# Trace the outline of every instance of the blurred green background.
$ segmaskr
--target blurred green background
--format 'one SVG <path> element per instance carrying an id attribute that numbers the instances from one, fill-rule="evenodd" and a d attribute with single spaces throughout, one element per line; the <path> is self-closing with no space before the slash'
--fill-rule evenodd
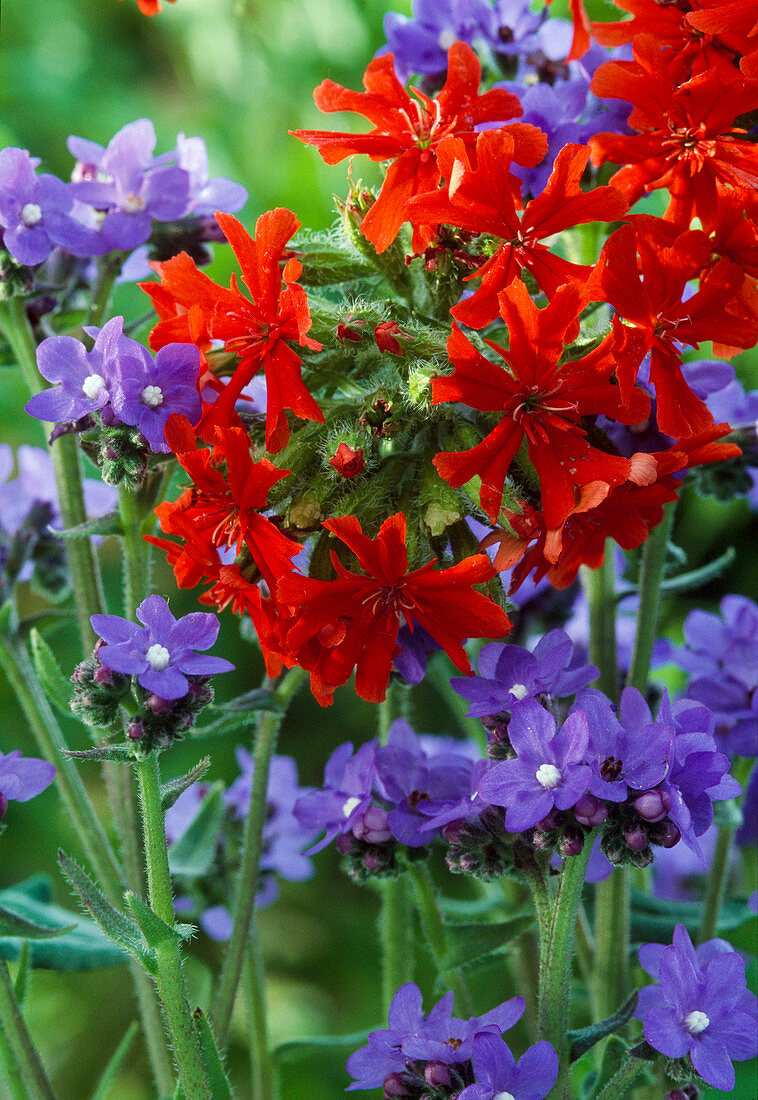
<path id="1" fill-rule="evenodd" d="M 325 76 L 355 88 L 367 63 L 383 42 L 382 19 L 387 10 L 410 12 L 409 0 L 250 0 L 242 15 L 232 0 L 179 0 L 150 20 L 139 15 L 134 0 L 5 0 L 2 13 L 0 145 L 20 145 L 43 159 L 43 169 L 66 177 L 73 165 L 64 142 L 70 132 L 104 143 L 125 123 L 146 115 L 155 122 L 159 152 L 173 147 L 177 132 L 202 136 L 208 145 L 212 175 L 227 175 L 246 184 L 251 197 L 240 215 L 251 229 L 258 214 L 274 206 L 290 206 L 307 226 L 324 227 L 333 219 L 331 192 L 344 193 L 344 165 L 328 169 L 314 150 L 287 135 L 288 129 L 322 127 L 311 91 Z M 284 884 L 280 900 L 261 914 L 260 925 L 269 968 L 271 1029 L 275 1041 L 313 1034 L 338 1034 L 378 1025 L 382 1019 L 376 926 L 378 899 L 374 891 L 355 887 L 339 872 L 333 851 L 318 856 L 314 881 L 303 885 Z M 84 1100 L 134 1014 L 129 974 L 123 969 L 66 975 L 35 971 L 28 1019 L 62 1100 Z M 755 594 L 755 552 L 750 550 L 750 514 L 742 501 L 726 506 L 687 495 L 676 530 L 693 567 L 719 554 L 727 544 L 746 549 L 723 579 L 703 590 L 701 604 L 713 608 L 724 591 Z M 330 710 L 320 710 L 305 693 L 295 701 L 279 747 L 297 758 L 302 783 L 318 784 L 328 753 L 348 737 L 358 743 L 374 735 L 376 711 L 343 688 Z M 79 853 L 53 788 L 27 806 L 11 803 L 0 866 L 0 889 L 41 870 L 53 876 L 59 901 L 72 906 L 55 868 L 56 847 Z M 283 1100 L 332 1100 L 342 1095 L 346 1053 L 288 1065 L 283 1082 Z M 231 654 L 238 669 L 218 686 L 225 699 L 256 685 L 263 669 L 254 648 L 240 641 L 238 622 L 226 615 L 216 652 Z M 23 415 L 24 388 L 12 371 L 0 373 L 0 434 L 6 442 L 42 444 L 39 425 Z M 236 773 L 232 741 L 179 745 L 163 763 L 168 775 L 179 775 L 209 748 L 214 758 L 210 777 L 231 780 Z M 146 1100 L 153 1097 L 142 1049 L 135 1048 L 111 1093 L 114 1100 Z M 194 996 L 207 1003 L 211 968 L 218 962 L 218 949 L 202 935 L 193 945 L 189 970 Z M 480 1012 L 520 991 L 504 963 L 485 974 L 478 984 Z M 1 748 L 36 753 L 15 703 L 3 697 Z M 445 731 L 453 715 L 426 688 L 415 705 L 416 728 Z M 239 1096 L 249 1097 L 242 1011 L 228 1061 Z M 102 549 L 109 592 L 118 601 L 118 549 L 112 539 Z M 75 662 L 76 638 L 63 629 L 52 639 L 67 672 Z M 144 311 L 144 300 L 135 288 L 123 288 L 115 310 L 133 316 Z M 664 612 L 675 635 L 688 605 L 683 601 L 668 601 Z M 172 606 L 178 614 L 197 608 L 192 593 L 172 594 Z M 84 774 L 99 805 L 104 797 L 95 765 Z M 175 593 L 172 575 L 159 565 L 158 592 Z M 423 948 L 417 975 L 431 1005 Z M 220 248 L 212 274 L 228 271 L 229 259 Z M 71 723 L 71 743 L 85 747 L 80 727 Z M 740 356 L 755 383 L 755 355 Z M 25 593 L 26 611 L 38 606 L 35 595 Z M 368 177 L 374 170 L 363 162 L 355 171 Z M 746 1078 L 742 1097 L 756 1095 Z"/>

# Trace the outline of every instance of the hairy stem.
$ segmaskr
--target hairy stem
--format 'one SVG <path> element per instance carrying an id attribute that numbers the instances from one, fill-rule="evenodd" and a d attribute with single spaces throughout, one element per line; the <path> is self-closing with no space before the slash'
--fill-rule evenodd
<path id="1" fill-rule="evenodd" d="M 252 1080 L 252 1095 L 258 1100 L 277 1100 L 277 1088 L 276 1073 L 269 1044 L 265 990 L 266 986 L 264 960 L 254 920 L 253 918 L 246 961 L 249 1025 L 251 1044 L 250 1048 Z"/>
<path id="2" fill-rule="evenodd" d="M 730 860 L 735 829 L 734 825 L 723 825 L 719 829 L 712 863 L 707 884 L 701 923 L 697 937 L 697 942 L 702 943 L 713 938 L 716 934 L 721 906 L 724 898 L 729 872 Z"/>
<path id="3" fill-rule="evenodd" d="M 233 913 L 233 931 L 223 963 L 212 1015 L 216 1037 L 222 1051 L 226 1047 L 235 998 L 242 974 L 258 887 L 260 863 L 263 846 L 263 828 L 266 820 L 269 771 L 279 731 L 287 705 L 308 674 L 302 668 L 294 667 L 285 674 L 274 693 L 281 710 L 264 715 L 258 725 L 253 753 L 255 764 L 249 809 L 245 820 L 240 867 L 236 885 Z"/>
<path id="4" fill-rule="evenodd" d="M 445 964 L 445 957 L 449 949 L 448 939 L 445 926 L 439 906 L 435 888 L 426 862 L 408 862 L 407 869 L 415 889 L 417 906 L 422 928 L 439 976 L 454 993 L 458 1010 L 465 1009 L 465 1015 L 471 1015 L 473 1010 L 471 997 L 460 969 L 456 967 L 451 968 Z"/>
<path id="5" fill-rule="evenodd" d="M 595 949 L 593 996 L 594 1013 L 600 1019 L 609 1016 L 621 1006 L 629 992 L 630 888 L 628 867 L 617 867 L 609 877 L 595 886 L 595 920 L 594 927 Z"/>
<path id="6" fill-rule="evenodd" d="M 13 984 L 7 964 L 4 959 L 0 959 L 0 1020 L 4 1036 L 26 1090 L 25 1095 L 31 1100 L 55 1100 L 55 1096 L 16 998 Z"/>
<path id="7" fill-rule="evenodd" d="M 667 547 L 674 523 L 676 501 L 666 505 L 661 523 L 653 530 L 644 546 L 639 587 L 640 600 L 637 621 L 637 628 L 627 684 L 636 688 L 644 694 L 647 688 L 652 652 L 658 629 L 659 617 L 660 588 L 666 559 Z"/>
<path id="8" fill-rule="evenodd" d="M 627 1093 L 629 1089 L 644 1069 L 646 1064 L 644 1060 L 631 1056 L 622 1065 L 594 1098 L 594 1100 L 621 1100 Z"/>
<path id="9" fill-rule="evenodd" d="M 582 580 L 589 605 L 590 625 L 589 659 L 599 668 L 599 676 L 595 685 L 613 701 L 619 701 L 616 638 L 616 613 L 614 556 L 615 544 L 607 538 L 603 563 L 596 569 L 582 568 Z"/>

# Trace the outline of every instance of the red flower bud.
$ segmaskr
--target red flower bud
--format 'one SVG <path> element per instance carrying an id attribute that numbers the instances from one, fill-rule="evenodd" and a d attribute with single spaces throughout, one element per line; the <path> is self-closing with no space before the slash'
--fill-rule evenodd
<path id="1" fill-rule="evenodd" d="M 407 339 L 413 338 L 409 334 L 401 330 L 396 321 L 386 321 L 377 325 L 374 331 L 374 336 L 377 346 L 381 352 L 389 352 L 400 357 L 405 357 L 406 353 L 396 337 L 400 336 Z"/>
<path id="2" fill-rule="evenodd" d="M 354 450 L 346 442 L 341 442 L 336 451 L 329 461 L 337 473 L 347 479 L 355 477 L 364 471 L 365 467 L 364 455 L 361 446 Z"/>

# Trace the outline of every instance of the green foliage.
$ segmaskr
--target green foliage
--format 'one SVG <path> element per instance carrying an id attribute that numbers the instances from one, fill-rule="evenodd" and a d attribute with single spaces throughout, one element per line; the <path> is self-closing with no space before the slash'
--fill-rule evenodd
<path id="1" fill-rule="evenodd" d="M 116 1077 L 130 1052 L 139 1031 L 139 1026 L 135 1020 L 130 1025 L 103 1072 L 89 1100 L 107 1100 L 115 1081 Z"/>
<path id="2" fill-rule="evenodd" d="M 70 704 L 72 692 L 72 686 L 70 680 L 64 676 L 49 645 L 37 629 L 33 628 L 30 633 L 30 642 L 33 661 L 40 683 L 49 701 L 62 713 L 68 717 L 72 716 Z"/>
<path id="3" fill-rule="evenodd" d="M 194 783 L 200 780 L 212 762 L 209 756 L 204 757 L 185 774 L 161 785 L 161 805 L 164 813 L 175 803 L 182 793 Z"/>
<path id="4" fill-rule="evenodd" d="M 570 1059 L 572 1063 L 577 1060 L 601 1040 L 607 1036 L 621 1029 L 631 1018 L 637 1005 L 638 994 L 635 990 L 617 1012 L 603 1020 L 597 1022 L 582 1029 L 574 1030 L 569 1033 L 570 1045 Z"/>
<path id="5" fill-rule="evenodd" d="M 220 830 L 225 810 L 223 798 L 223 784 L 217 783 L 204 798 L 199 811 L 185 832 L 169 848 L 169 858 L 172 874 L 189 878 L 197 878 L 207 873 L 215 858 Z"/>
<path id="6" fill-rule="evenodd" d="M 232 1100 L 233 1095 L 215 1040 L 210 1024 L 203 1010 L 198 1007 L 193 1014 L 193 1020 L 197 1037 L 210 1085 L 212 1100 Z"/>

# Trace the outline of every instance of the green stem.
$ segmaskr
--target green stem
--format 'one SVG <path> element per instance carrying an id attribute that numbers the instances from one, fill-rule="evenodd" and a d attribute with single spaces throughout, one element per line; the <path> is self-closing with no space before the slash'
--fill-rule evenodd
<path id="1" fill-rule="evenodd" d="M 605 1019 L 620 1007 L 626 998 L 629 988 L 630 894 L 629 867 L 616 867 L 608 879 L 595 885 L 595 917 L 594 932 L 595 944 L 593 998 L 594 1013 L 598 1019 Z"/>
<path id="2" fill-rule="evenodd" d="M 122 894 L 122 871 L 73 760 L 64 753 L 66 746 L 62 734 L 37 678 L 25 648 L 21 642 L 3 635 L 0 639 L 0 663 L 29 724 L 42 753 L 57 769 L 56 784 L 81 844 L 103 888 L 113 901 L 120 901 Z"/>
<path id="3" fill-rule="evenodd" d="M 265 969 L 263 956 L 254 920 L 251 926 L 250 940 L 246 960 L 249 1017 L 251 1044 L 250 1048 L 252 1079 L 252 1095 L 258 1100 L 275 1100 L 278 1094 L 275 1068 L 270 1049 L 267 1021 Z"/>
<path id="4" fill-rule="evenodd" d="M 398 988 L 412 978 L 413 960 L 411 942 L 411 910 L 406 881 L 401 877 L 385 879 L 380 882 L 381 896 L 381 906 L 379 918 L 379 935 L 382 952 L 381 974 L 382 982 L 382 1001 L 385 1017 Z"/>
<path id="5" fill-rule="evenodd" d="M 590 660 L 599 668 L 599 676 L 595 685 L 613 701 L 618 701 L 619 690 L 617 669 L 615 576 L 614 559 L 615 545 L 610 539 L 606 539 L 604 559 L 602 565 L 595 569 L 582 568 L 582 579 L 589 605 L 590 625 L 590 641 L 589 646 Z"/>
<path id="6" fill-rule="evenodd" d="M 173 938 L 156 946 L 156 981 L 176 1062 L 180 1082 L 188 1100 L 210 1100 L 211 1094 L 190 1011 L 185 985 L 178 940 Z M 160 781 L 157 755 L 151 754 L 144 759 L 135 761 L 141 804 L 149 902 L 156 915 L 170 927 L 174 927 L 174 914 L 163 810 L 161 806 Z"/>
<path id="7" fill-rule="evenodd" d="M 263 830 L 267 813 L 267 794 L 270 766 L 280 728 L 287 705 L 308 674 L 300 667 L 294 667 L 285 674 L 275 692 L 275 698 L 280 706 L 280 711 L 266 714 L 259 723 L 255 739 L 254 754 L 255 764 L 249 808 L 245 820 L 240 866 L 236 887 L 233 914 L 233 931 L 223 963 L 213 1010 L 214 1031 L 221 1051 L 226 1047 L 235 998 L 241 977 L 247 948 L 258 886 L 260 863 L 263 844 Z"/>
<path id="8" fill-rule="evenodd" d="M 634 1083 L 635 1079 L 642 1073 L 646 1064 L 644 1060 L 630 1056 L 622 1065 L 594 1098 L 594 1100 L 620 1100 Z"/>
<path id="9" fill-rule="evenodd" d="M 465 1015 L 470 1016 L 473 1011 L 471 997 L 460 969 L 446 966 L 444 961 L 449 949 L 448 939 L 436 892 L 427 864 L 419 861 L 414 861 L 407 864 L 407 869 L 415 889 L 418 911 L 422 927 L 439 976 L 454 993 L 458 1010 L 465 1009 Z"/>
<path id="10" fill-rule="evenodd" d="M 129 618 L 148 593 L 150 584 L 149 568 L 150 562 L 146 544 L 142 536 L 141 521 L 135 495 L 122 486 L 119 490 L 119 511 L 122 525 L 124 602 L 125 614 Z"/>
<path id="11" fill-rule="evenodd" d="M 14 1100 L 30 1100 L 31 1095 L 24 1082 L 19 1064 L 14 1056 L 13 1051 L 4 1029 L 0 1024 L 0 1060 L 9 1090 L 9 1096 Z"/>
<path id="12" fill-rule="evenodd" d="M 90 624 L 90 615 L 104 611 L 104 599 L 98 564 L 89 538 L 66 540 L 66 550 L 78 624 L 84 652 L 92 651 L 96 638 Z M 68 434 L 58 438 L 49 448 L 56 480 L 63 529 L 74 527 L 86 521 L 80 452 L 74 435 Z M 0 327 L 9 342 L 30 392 L 35 394 L 45 387 L 37 368 L 35 339 L 26 315 L 23 299 L 13 298 L 0 303 Z"/>
<path id="13" fill-rule="evenodd" d="M 100 326 L 108 309 L 111 295 L 116 278 L 120 272 L 125 254 L 119 253 L 112 253 L 98 259 L 97 273 L 93 287 L 90 305 L 86 321 L 87 326 Z"/>
<path id="14" fill-rule="evenodd" d="M 553 898 L 550 887 L 547 866 L 536 859 L 532 862 L 520 867 L 527 880 L 531 892 L 537 918 L 539 938 L 538 989 L 537 1007 L 539 1015 L 543 989 L 547 981 L 547 973 L 546 969 L 549 956 L 552 927 Z M 541 1026 L 538 1021 L 538 1032 Z"/>
<path id="15" fill-rule="evenodd" d="M 46 1074 L 16 998 L 12 980 L 5 960 L 0 958 L 0 1019 L 4 1035 L 26 1088 L 29 1100 L 55 1100 L 55 1095 Z"/>
<path id="16" fill-rule="evenodd" d="M 637 622 L 637 629 L 627 683 L 644 694 L 647 688 L 652 652 L 658 629 L 660 590 L 666 558 L 668 542 L 672 531 L 675 513 L 676 501 L 666 505 L 661 523 L 653 530 L 644 546 L 639 587 L 640 601 Z"/>
<path id="17" fill-rule="evenodd" d="M 713 938 L 716 934 L 720 910 L 725 893 L 729 872 L 730 860 L 735 829 L 734 825 L 722 825 L 719 830 L 707 885 L 701 924 L 698 933 L 697 942 L 702 943 Z"/>
<path id="18" fill-rule="evenodd" d="M 578 913 L 586 871 L 597 830 L 593 830 L 585 839 L 584 848 L 580 854 L 565 859 L 550 919 L 546 956 L 540 968 L 540 993 L 538 1011 L 538 1030 L 540 1038 L 550 1041 L 558 1054 L 559 1072 L 552 1096 L 557 1100 L 567 1100 L 569 1093 L 569 1021 L 572 954 Z"/>

